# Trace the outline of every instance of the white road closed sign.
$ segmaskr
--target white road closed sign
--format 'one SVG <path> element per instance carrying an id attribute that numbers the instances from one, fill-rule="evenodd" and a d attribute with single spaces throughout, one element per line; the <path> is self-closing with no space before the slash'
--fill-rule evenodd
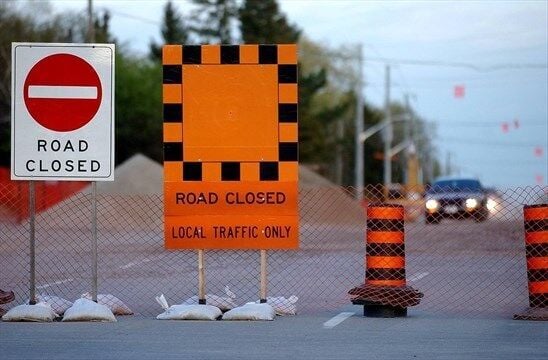
<path id="1" fill-rule="evenodd" d="M 76 180 L 109 181 L 114 179 L 114 53 L 115 49 L 113 44 L 59 44 L 37 43 L 12 43 L 12 73 L 11 178 L 15 180 Z"/>

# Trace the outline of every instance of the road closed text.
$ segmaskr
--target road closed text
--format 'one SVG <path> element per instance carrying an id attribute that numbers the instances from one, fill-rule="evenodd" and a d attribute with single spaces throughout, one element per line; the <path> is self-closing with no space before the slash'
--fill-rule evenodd
<path id="1" fill-rule="evenodd" d="M 253 191 L 243 192 L 229 191 L 221 195 L 221 199 L 219 199 L 219 194 L 214 192 L 202 192 L 198 193 L 192 192 L 179 192 L 175 193 L 175 203 L 179 205 L 212 204 L 210 205 L 217 204 L 220 200 L 229 205 L 262 204 L 271 204 L 269 205 L 283 204 L 286 200 L 286 196 L 284 192 L 269 191 L 251 192 Z"/>
<path id="2" fill-rule="evenodd" d="M 37 155 L 63 154 L 62 159 L 56 159 L 51 156 L 47 156 L 47 159 L 29 159 L 25 161 L 25 169 L 30 173 L 36 172 L 45 173 L 55 173 L 59 172 L 70 173 L 95 173 L 101 170 L 101 163 L 97 160 L 88 158 L 87 153 L 89 150 L 89 143 L 85 140 L 54 140 L 50 141 L 42 139 L 37 139 L 36 146 Z M 66 154 L 74 154 L 74 158 L 67 158 Z"/>
<path id="3" fill-rule="evenodd" d="M 252 183 L 226 183 L 202 182 L 197 184 L 187 183 L 169 183 L 165 184 L 165 212 L 167 216 L 213 215 L 233 214 L 238 215 L 260 214 L 269 215 L 296 215 L 298 210 L 298 195 L 297 188 L 294 183 L 281 183 L 273 184 L 256 182 Z"/>

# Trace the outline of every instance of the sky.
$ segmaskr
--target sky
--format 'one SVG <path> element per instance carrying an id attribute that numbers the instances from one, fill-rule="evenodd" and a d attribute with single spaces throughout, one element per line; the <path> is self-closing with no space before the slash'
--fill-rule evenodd
<path id="1" fill-rule="evenodd" d="M 391 100 L 402 102 L 407 94 L 413 109 L 435 129 L 435 150 L 444 168 L 449 164 L 453 175 L 478 177 L 486 186 L 510 187 L 548 184 L 548 1 L 375 1 L 353 0 L 280 0 L 280 7 L 290 21 L 300 27 L 309 39 L 329 47 L 362 45 L 364 86 L 362 91 L 366 102 L 383 108 L 385 92 L 385 69 L 389 64 L 391 75 L 390 88 Z M 137 53 L 146 53 L 151 39 L 160 42 L 159 26 L 165 1 L 104 1 L 94 0 L 95 9 L 109 9 L 111 13 L 111 29 L 118 40 Z M 87 0 L 53 0 L 52 4 L 56 10 L 86 10 Z M 189 1 L 174 1 L 181 12 L 187 13 Z M 460 89 L 464 91 L 458 96 L 454 93 Z"/>

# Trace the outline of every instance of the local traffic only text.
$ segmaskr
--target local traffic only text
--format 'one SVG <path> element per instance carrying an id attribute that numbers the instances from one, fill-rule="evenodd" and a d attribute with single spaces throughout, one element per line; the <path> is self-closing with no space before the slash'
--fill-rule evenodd
<path id="1" fill-rule="evenodd" d="M 285 239 L 289 238 L 294 230 L 292 226 L 266 225 L 262 226 L 250 225 L 235 225 L 231 226 L 215 225 L 211 225 L 209 226 L 175 226 L 171 228 L 171 235 L 173 239 L 248 239 L 256 239 L 260 238 L 273 239 Z"/>

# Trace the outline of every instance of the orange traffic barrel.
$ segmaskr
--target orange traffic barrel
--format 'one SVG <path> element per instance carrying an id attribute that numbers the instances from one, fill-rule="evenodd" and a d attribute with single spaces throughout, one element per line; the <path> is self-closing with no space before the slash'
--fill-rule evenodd
<path id="1" fill-rule="evenodd" d="M 524 206 L 525 241 L 526 247 L 527 270 L 529 297 L 529 303 L 531 308 L 544 308 L 548 307 L 548 204 L 542 204 L 538 205 L 528 205 Z"/>
<path id="2" fill-rule="evenodd" d="M 371 317 L 403 317 L 407 315 L 407 307 L 418 305 L 423 295 L 420 291 L 406 285 L 404 233 L 404 219 L 405 213 L 403 205 L 393 204 L 368 204 L 366 212 L 367 216 L 365 268 L 365 283 L 351 289 L 348 293 L 351 297 L 352 304 L 364 305 L 364 316 Z"/>
<path id="3" fill-rule="evenodd" d="M 405 214 L 403 205 L 391 204 L 370 204 L 367 208 L 366 254 L 365 264 L 366 263 L 365 285 L 401 287 L 406 285 L 405 261 L 404 228 L 404 218 Z"/>

